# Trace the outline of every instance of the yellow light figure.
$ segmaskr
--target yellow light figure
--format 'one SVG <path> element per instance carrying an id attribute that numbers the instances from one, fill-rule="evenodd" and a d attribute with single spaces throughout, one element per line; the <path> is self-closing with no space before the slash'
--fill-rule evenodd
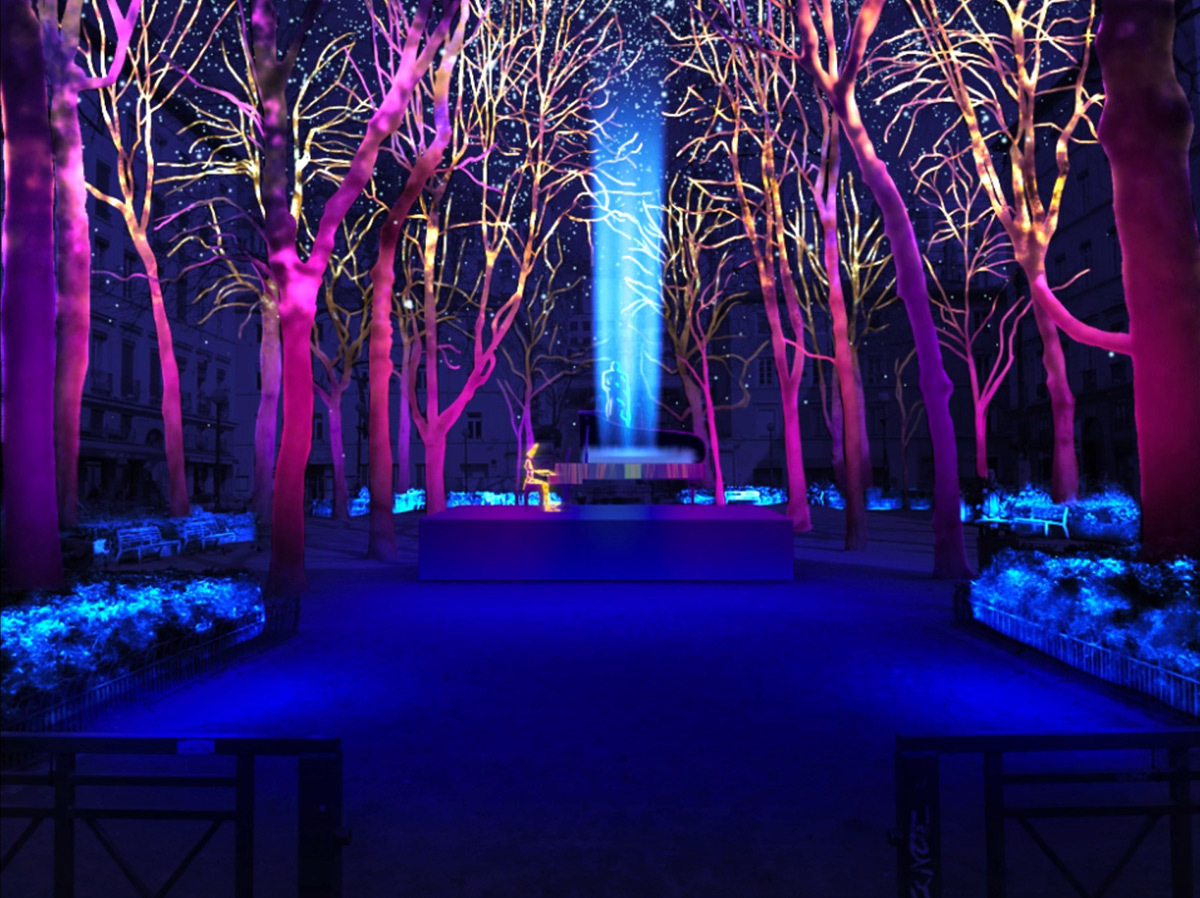
<path id="1" fill-rule="evenodd" d="M 550 512 L 556 512 L 561 510 L 561 504 L 557 502 L 552 502 L 550 496 L 551 479 L 555 477 L 555 471 L 548 469 L 540 469 L 535 467 L 534 460 L 539 444 L 535 442 L 527 451 L 524 464 L 524 485 L 534 484 L 539 487 L 541 494 L 541 505 L 544 510 Z"/>

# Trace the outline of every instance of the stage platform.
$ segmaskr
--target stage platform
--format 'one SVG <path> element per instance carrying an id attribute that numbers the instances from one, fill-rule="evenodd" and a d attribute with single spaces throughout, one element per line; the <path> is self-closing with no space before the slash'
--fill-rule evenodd
<path id="1" fill-rule="evenodd" d="M 461 506 L 425 516 L 419 523 L 419 577 L 423 580 L 639 580 L 776 581 L 793 579 L 793 535 L 789 519 L 776 512 L 752 506 L 629 505 L 574 505 L 549 513 L 537 507 L 505 506 Z"/>

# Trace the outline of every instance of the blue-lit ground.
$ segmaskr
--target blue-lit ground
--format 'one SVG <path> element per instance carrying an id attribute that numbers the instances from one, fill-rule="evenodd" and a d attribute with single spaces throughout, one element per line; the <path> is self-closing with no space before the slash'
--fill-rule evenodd
<path id="1" fill-rule="evenodd" d="M 798 537 L 796 580 L 793 584 L 449 584 L 415 582 L 415 514 L 397 518 L 406 560 L 392 569 L 362 560 L 366 521 L 310 523 L 311 595 L 304 601 L 300 632 L 283 646 L 149 705 L 113 712 L 98 725 L 110 732 L 228 732 L 342 735 L 346 753 L 346 817 L 355 838 L 344 854 L 346 896 L 481 896 L 878 898 L 894 894 L 894 854 L 885 837 L 893 818 L 893 734 L 1089 731 L 1178 725 L 1179 719 L 1028 651 L 962 629 L 951 623 L 951 584 L 931 582 L 928 517 L 900 512 L 871 514 L 872 551 L 846 564 L 841 513 L 817 507 L 814 533 Z M 943 770 L 947 896 L 980 894 L 983 867 L 977 767 L 954 761 Z M 295 895 L 287 871 L 295 839 L 285 770 L 263 763 L 259 848 L 269 866 L 256 895 Z M 1166 895 L 1161 831 L 1133 859 L 1126 896 Z M 1068 894 L 1014 827 L 1009 861 L 1031 864 L 1029 889 L 1011 889 L 1012 898 Z M 1066 849 L 1085 859 L 1116 856 L 1122 847 L 1068 829 Z M 248 547 L 220 559 L 262 565 Z M 216 894 L 194 885 L 180 895 Z"/>

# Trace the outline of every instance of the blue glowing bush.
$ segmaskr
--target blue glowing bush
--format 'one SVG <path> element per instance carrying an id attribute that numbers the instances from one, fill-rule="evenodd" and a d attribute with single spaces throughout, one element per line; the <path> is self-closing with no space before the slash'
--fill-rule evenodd
<path id="1" fill-rule="evenodd" d="M 244 640 L 259 634 L 266 619 L 258 581 L 245 575 L 190 579 L 170 574 L 124 576 L 119 579 L 95 579 L 77 584 L 69 594 L 47 593 L 33 594 L 27 602 L 0 610 L 0 714 L 6 727 L 31 714 L 187 648 L 239 631 Z"/>
<path id="2" fill-rule="evenodd" d="M 1195 678 L 1200 677 L 1200 603 L 1196 592 L 1197 564 L 1192 558 L 1160 563 L 1146 563 L 1111 557 L 1067 556 L 1057 557 L 1038 552 L 1022 552 L 1006 549 L 997 555 L 991 567 L 972 584 L 971 600 L 1040 624 L 1047 629 L 1126 654 L 1137 659 Z"/>
<path id="3" fill-rule="evenodd" d="M 727 486 L 724 491 L 727 504 L 753 504 L 757 506 L 769 506 L 786 504 L 787 500 L 786 490 L 778 487 L 745 485 L 747 486 Z M 715 503 L 714 489 L 696 489 L 694 493 L 696 505 L 711 505 Z M 692 504 L 692 489 L 683 489 L 677 495 L 677 501 L 683 504 Z"/>
<path id="4" fill-rule="evenodd" d="M 1050 495 L 1045 489 L 1028 484 L 1019 492 L 1014 494 L 999 490 L 991 491 L 985 496 L 981 505 L 971 510 L 969 520 L 1005 521 L 1017 516 L 1018 510 L 1033 507 L 1053 507 L 1061 511 L 1066 507 L 1068 528 L 1073 537 L 1120 543 L 1132 543 L 1138 539 L 1141 517 L 1139 504 L 1136 499 L 1118 488 L 1109 487 L 1100 492 L 1083 496 L 1073 503 L 1054 503 Z"/>

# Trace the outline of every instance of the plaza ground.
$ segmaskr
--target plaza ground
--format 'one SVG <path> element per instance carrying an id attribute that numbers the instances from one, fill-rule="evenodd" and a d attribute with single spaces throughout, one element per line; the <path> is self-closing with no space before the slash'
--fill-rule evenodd
<path id="1" fill-rule="evenodd" d="M 344 895 L 428 898 L 550 898 L 754 896 L 874 898 L 895 895 L 895 854 L 886 837 L 894 822 L 893 750 L 895 735 L 1084 732 L 1188 726 L 1188 718 L 1088 678 L 1034 652 L 952 622 L 952 583 L 932 581 L 928 513 L 872 513 L 870 551 L 853 555 L 841 551 L 841 513 L 814 508 L 815 532 L 796 537 L 796 577 L 793 583 L 423 583 L 416 580 L 416 514 L 396 518 L 404 559 L 394 566 L 364 560 L 366 522 L 309 521 L 310 588 L 295 637 L 156 700 L 111 711 L 92 729 L 131 734 L 220 733 L 341 736 L 345 753 L 345 818 L 354 835 L 344 854 Z M 983 894 L 980 764 L 965 760 L 944 765 L 946 896 Z M 259 895 L 294 895 L 294 802 L 286 769 L 261 762 Z M 1166 895 L 1166 825 L 1162 823 L 1109 895 Z M 1010 896 L 1059 896 L 1072 892 L 1013 826 L 1010 863 L 1023 871 Z M 1123 847 L 1078 828 L 1059 828 L 1059 843 L 1085 874 Z M 243 548 L 181 560 L 188 564 L 265 568 L 265 553 Z M 179 894 L 210 894 L 221 865 L 217 840 L 212 869 L 185 876 Z"/>

